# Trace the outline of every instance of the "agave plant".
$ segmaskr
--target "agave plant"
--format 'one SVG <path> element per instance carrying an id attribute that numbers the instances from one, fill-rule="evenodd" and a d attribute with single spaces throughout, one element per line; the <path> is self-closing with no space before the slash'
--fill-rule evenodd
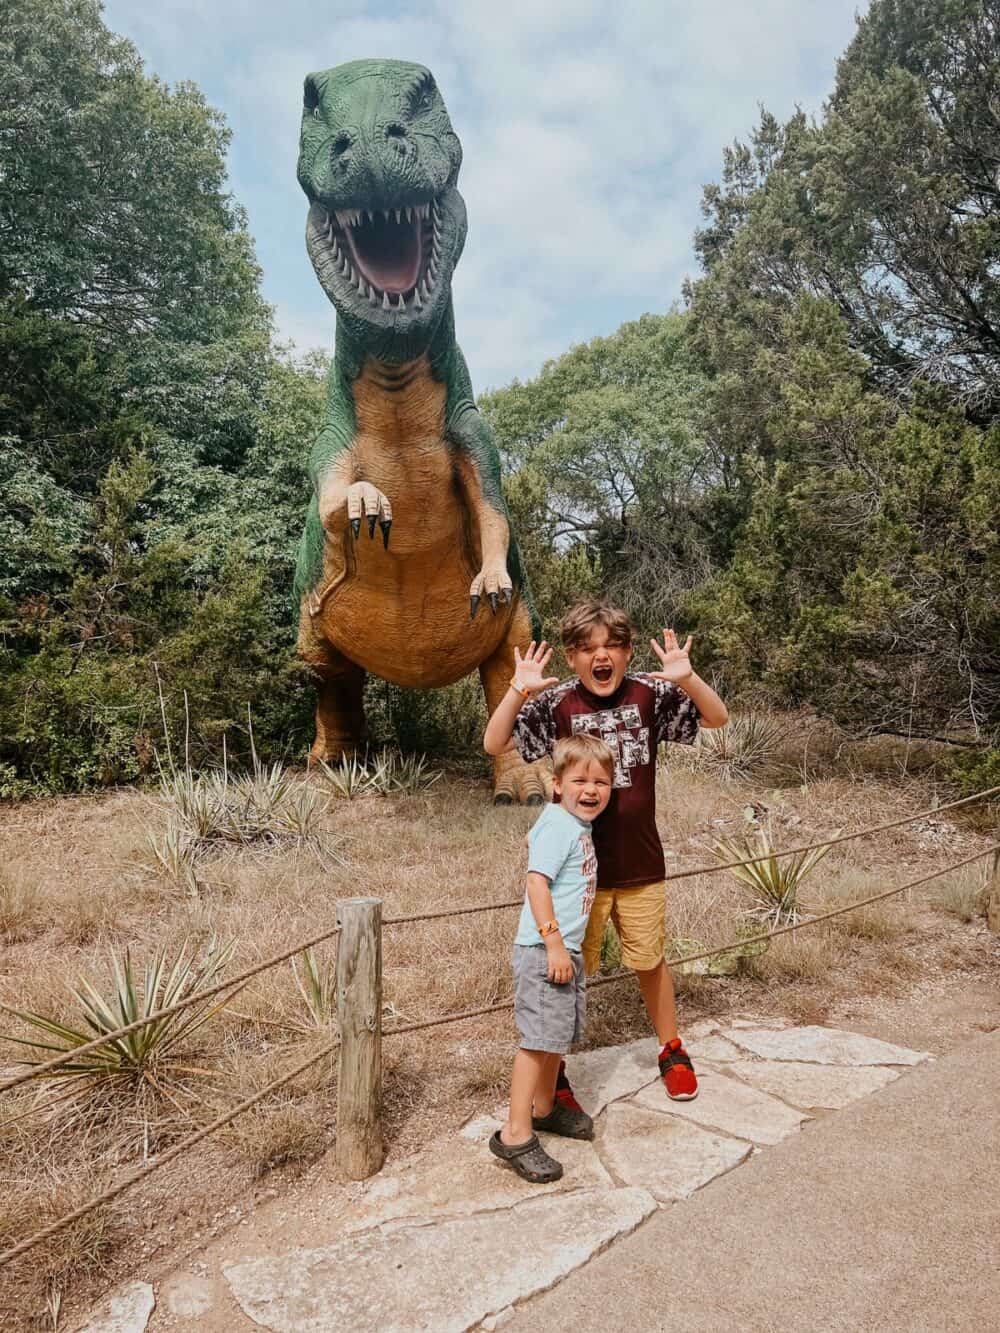
<path id="1" fill-rule="evenodd" d="M 801 884 L 827 854 L 829 847 L 825 846 L 779 859 L 776 855 L 767 828 L 746 831 L 742 842 L 719 839 L 712 845 L 716 856 L 722 863 L 757 858 L 752 864 L 732 867 L 731 874 L 751 890 L 752 904 L 746 913 L 750 918 L 774 926 L 794 922 L 798 919 L 797 894 Z"/>
<path id="2" fill-rule="evenodd" d="M 744 779 L 749 778 L 771 760 L 783 741 L 785 734 L 785 728 L 773 719 L 761 714 L 749 712 L 731 720 L 721 728 L 701 731 L 699 739 L 699 750 L 703 758 L 723 776 Z"/>
<path id="3" fill-rule="evenodd" d="M 84 977 L 70 991 L 80 1008 L 84 1026 L 78 1029 L 29 1011 L 20 1011 L 0 1003 L 1 1008 L 46 1037 L 2 1037 L 39 1053 L 40 1059 L 26 1059 L 16 1062 L 31 1067 L 43 1064 L 53 1054 L 71 1053 L 95 1039 L 214 986 L 234 953 L 235 941 L 219 947 L 213 939 L 200 963 L 188 955 L 184 944 L 171 966 L 163 949 L 147 961 L 140 984 L 127 948 L 123 957 L 112 955 L 112 987 L 106 995 Z M 158 1088 L 157 1075 L 171 1071 L 200 1072 L 169 1058 L 181 1041 L 189 1037 L 229 1003 L 231 996 L 213 997 L 155 1021 L 45 1073 L 42 1077 L 82 1080 L 90 1082 L 127 1081 L 139 1088 L 146 1083 Z"/>

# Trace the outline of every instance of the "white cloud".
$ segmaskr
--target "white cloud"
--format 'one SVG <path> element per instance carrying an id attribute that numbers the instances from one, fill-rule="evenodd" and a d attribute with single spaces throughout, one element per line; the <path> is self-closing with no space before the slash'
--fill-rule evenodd
<path id="1" fill-rule="evenodd" d="M 702 184 L 717 177 L 723 146 L 755 123 L 759 102 L 785 118 L 797 103 L 816 111 L 833 84 L 835 60 L 852 36 L 856 0 L 720 0 L 697 6 L 686 0 L 523 0 L 466 0 L 460 5 L 428 0 L 419 9 L 330 0 L 325 7 L 289 0 L 277 6 L 246 0 L 160 0 L 156 6 L 109 0 L 106 21 L 135 40 L 152 69 L 171 80 L 192 77 L 227 115 L 235 133 L 231 157 L 233 190 L 246 204 L 280 331 L 301 345 L 332 346 L 331 311 L 305 257 L 302 238 L 305 204 L 294 178 L 302 79 L 310 71 L 368 55 L 399 56 L 434 69 L 466 151 L 461 184 L 469 209 L 471 234 L 455 283 L 457 329 L 477 388 L 536 373 L 544 358 L 649 309 L 665 309 L 678 297 L 683 274 L 694 267 L 691 245 Z"/>

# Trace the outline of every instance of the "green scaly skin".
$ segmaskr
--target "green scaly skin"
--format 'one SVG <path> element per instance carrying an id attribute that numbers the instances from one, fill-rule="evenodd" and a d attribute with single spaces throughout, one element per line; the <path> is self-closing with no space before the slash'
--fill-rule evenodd
<path id="1" fill-rule="evenodd" d="M 295 582 L 296 603 L 316 588 L 322 572 L 325 536 L 317 500 L 324 477 L 342 451 L 350 449 L 357 430 L 353 387 L 368 357 L 388 366 L 401 365 L 428 354 L 432 376 L 446 387 L 445 438 L 450 447 L 463 450 L 477 471 L 485 500 L 510 522 L 501 486 L 499 454 L 489 429 L 476 408 L 466 362 L 455 340 L 451 279 L 464 245 L 467 229 L 465 204 L 456 186 L 463 152 L 431 73 L 420 65 L 390 60 L 364 60 L 309 75 L 306 79 L 297 177 L 310 203 L 306 237 L 310 258 L 337 315 L 335 355 L 330 373 L 325 417 L 310 457 L 310 472 L 314 490 L 299 551 Z M 433 266 L 410 291 L 379 299 L 351 261 L 347 215 L 364 209 L 365 225 L 386 228 L 383 210 L 426 209 L 422 224 Z M 507 570 L 528 611 L 536 639 L 541 631 L 515 539 L 510 533 Z M 389 525 L 383 525 L 384 540 L 389 541 Z"/>

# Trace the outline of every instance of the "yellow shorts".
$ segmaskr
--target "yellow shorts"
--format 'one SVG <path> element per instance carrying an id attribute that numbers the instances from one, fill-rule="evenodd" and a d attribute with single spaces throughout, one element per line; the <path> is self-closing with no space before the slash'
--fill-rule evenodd
<path id="1" fill-rule="evenodd" d="M 647 971 L 656 967 L 664 958 L 665 934 L 665 881 L 657 881 L 649 884 L 623 889 L 597 890 L 582 948 L 586 973 L 590 975 L 598 970 L 605 928 L 609 918 L 613 921 L 621 943 L 621 957 L 624 965 L 636 971 Z"/>

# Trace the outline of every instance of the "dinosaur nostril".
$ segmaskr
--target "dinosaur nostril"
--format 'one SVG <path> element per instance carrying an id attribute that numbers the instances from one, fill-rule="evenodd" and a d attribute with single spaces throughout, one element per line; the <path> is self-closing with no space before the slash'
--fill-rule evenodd
<path id="1" fill-rule="evenodd" d="M 342 157 L 352 146 L 352 140 L 351 136 L 345 133 L 340 133 L 334 140 L 331 147 L 334 157 Z"/>
<path id="2" fill-rule="evenodd" d="M 385 136 L 390 139 L 405 139 L 407 135 L 406 127 L 398 123 L 390 123 L 385 128 Z"/>

